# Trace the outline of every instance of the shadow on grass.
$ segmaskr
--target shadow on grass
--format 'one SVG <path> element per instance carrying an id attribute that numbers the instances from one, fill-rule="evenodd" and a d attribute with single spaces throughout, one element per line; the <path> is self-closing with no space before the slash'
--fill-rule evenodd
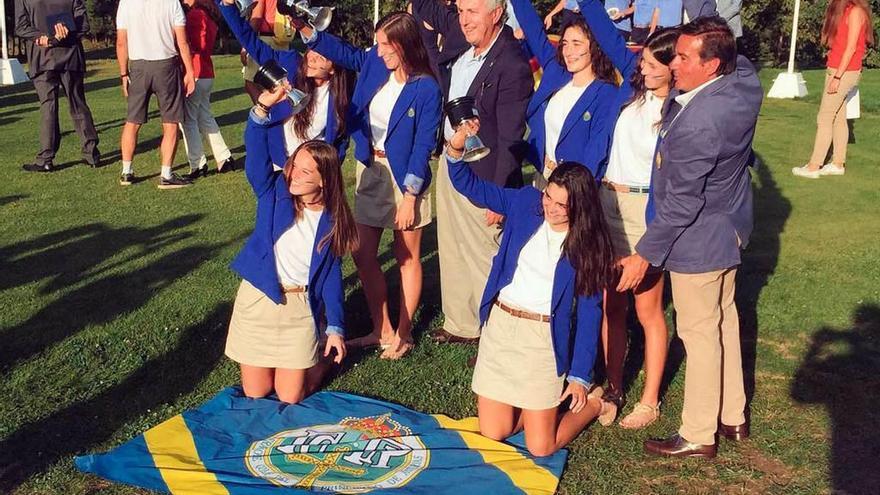
<path id="1" fill-rule="evenodd" d="M 7 204 L 17 202 L 30 196 L 26 195 L 15 194 L 17 195 L 12 195 L 0 197 L 0 207 Z"/>
<path id="2" fill-rule="evenodd" d="M 862 304 L 854 311 L 852 328 L 842 330 L 824 327 L 810 337 L 808 350 L 792 382 L 791 395 L 794 400 L 801 403 L 826 405 L 832 428 L 830 462 L 832 488 L 835 493 L 860 494 L 874 494 L 880 492 L 880 471 L 876 465 L 880 456 L 880 430 L 877 426 L 880 415 L 877 408 L 877 399 L 880 395 L 880 307 L 875 304 Z"/>
<path id="3" fill-rule="evenodd" d="M 200 221 L 201 215 L 185 215 L 156 226 L 147 228 L 126 227 L 115 229 L 98 224 L 89 225 L 39 237 L 32 241 L 14 244 L 0 249 L 0 272 L 5 274 L 0 285 L 0 290 L 45 280 L 39 292 L 46 296 L 87 279 L 94 279 L 79 287 L 65 292 L 21 324 L 0 331 L 4 344 L 0 350 L 0 370 L 5 370 L 92 325 L 101 325 L 142 306 L 159 291 L 183 277 L 214 256 L 223 244 L 205 244 L 183 248 L 133 270 L 120 272 L 120 268 L 137 263 L 140 258 L 188 239 L 193 234 L 181 230 Z M 126 258 L 107 264 L 102 263 L 116 253 L 131 248 L 137 251 Z"/>
<path id="4" fill-rule="evenodd" d="M 89 399 L 67 407 L 31 424 L 26 425 L 0 442 L 0 492 L 7 493 L 34 475 L 43 472 L 56 462 L 76 454 L 84 454 L 101 446 L 121 427 L 142 416 L 144 412 L 175 401 L 180 396 L 192 392 L 215 367 L 222 356 L 227 324 L 231 310 L 230 303 L 219 304 L 201 322 L 183 330 L 175 347 L 168 352 L 148 361 L 124 380 Z"/>

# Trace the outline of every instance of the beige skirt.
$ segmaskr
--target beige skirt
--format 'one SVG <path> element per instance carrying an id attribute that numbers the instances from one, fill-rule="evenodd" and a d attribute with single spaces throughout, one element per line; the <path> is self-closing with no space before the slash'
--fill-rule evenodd
<path id="1" fill-rule="evenodd" d="M 600 189 L 600 198 L 605 219 L 608 226 L 614 253 L 616 257 L 624 257 L 635 253 L 635 247 L 646 231 L 645 212 L 648 200 L 648 194 L 630 193 L 613 191 L 602 185 Z"/>
<path id="2" fill-rule="evenodd" d="M 224 354 L 240 364 L 266 368 L 307 369 L 318 363 L 318 340 L 313 318 L 306 293 L 286 293 L 284 304 L 275 304 L 267 295 L 243 279 L 236 297 Z"/>
<path id="3" fill-rule="evenodd" d="M 398 230 L 394 222 L 398 205 L 402 202 L 404 197 L 394 178 L 388 159 L 375 157 L 370 168 L 358 161 L 356 172 L 356 185 L 354 219 L 358 223 L 379 228 Z M 415 217 L 412 230 L 424 227 L 431 223 L 432 217 L 432 211 L 429 191 L 425 191 L 416 198 L 415 211 Z"/>
<path id="4" fill-rule="evenodd" d="M 482 331 L 476 363 L 472 380 L 472 390 L 480 396 L 519 408 L 530 410 L 544 410 L 559 406 L 564 384 L 564 376 L 557 376 L 555 358 L 552 344 L 550 324 L 542 322 L 515 317 L 493 305 L 488 321 Z"/>

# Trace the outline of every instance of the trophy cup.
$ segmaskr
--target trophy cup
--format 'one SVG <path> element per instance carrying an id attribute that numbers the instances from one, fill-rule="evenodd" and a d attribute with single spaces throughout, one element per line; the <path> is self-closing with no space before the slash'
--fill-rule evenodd
<path id="1" fill-rule="evenodd" d="M 327 29 L 332 19 L 332 14 L 333 8 L 329 7 L 312 7 L 307 0 L 279 0 L 277 4 L 277 11 L 283 15 L 294 17 L 304 16 L 315 31 L 323 31 Z"/>
<path id="2" fill-rule="evenodd" d="M 450 101 L 444 105 L 444 109 L 450 120 L 451 125 L 455 128 L 467 121 L 477 118 L 474 107 L 475 101 L 473 97 L 467 96 L 463 96 Z M 477 161 L 489 155 L 490 149 L 484 145 L 478 135 L 469 133 L 465 140 L 463 157 L 461 158 L 466 162 L 472 162 Z"/>
<path id="3" fill-rule="evenodd" d="M 278 64 L 274 59 L 270 59 L 260 67 L 254 77 L 254 82 L 265 90 L 272 91 L 286 82 L 288 73 L 285 69 Z M 293 114 L 300 113 L 307 105 L 311 96 L 295 88 L 290 88 L 287 92 L 287 96 L 291 101 L 293 108 Z"/>

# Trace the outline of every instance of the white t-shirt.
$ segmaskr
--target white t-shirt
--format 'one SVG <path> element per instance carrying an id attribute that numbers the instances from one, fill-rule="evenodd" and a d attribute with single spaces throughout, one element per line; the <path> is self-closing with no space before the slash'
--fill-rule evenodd
<path id="1" fill-rule="evenodd" d="M 658 136 L 663 103 L 663 99 L 656 97 L 650 91 L 645 94 L 645 100 L 643 104 L 634 103 L 627 106 L 620 114 L 615 127 L 609 159 L 609 164 L 605 174 L 606 179 L 617 184 L 629 186 L 648 187 L 651 181 L 651 169 Z"/>
<path id="2" fill-rule="evenodd" d="M 283 285 L 308 286 L 310 265 L 316 237 L 317 229 L 323 210 L 316 211 L 303 207 L 303 215 L 283 233 L 275 244 L 274 248 L 276 263 L 276 268 L 280 281 Z"/>
<path id="3" fill-rule="evenodd" d="M 557 264 L 561 256 L 563 244 L 568 231 L 554 232 L 546 219 L 536 232 L 525 245 L 520 252 L 515 271 L 511 283 L 504 287 L 499 293 L 498 300 L 503 303 L 530 312 L 548 316 L 551 312 L 553 281 Z"/>
<path id="4" fill-rule="evenodd" d="M 384 151 L 385 141 L 392 111 L 394 106 L 406 83 L 399 83 L 393 72 L 389 77 L 388 81 L 377 93 L 371 102 L 369 108 L 369 114 L 373 149 Z"/>
<path id="5" fill-rule="evenodd" d="M 553 162 L 557 162 L 555 152 L 565 120 L 576 103 L 589 85 L 579 87 L 574 85 L 574 81 L 572 80 L 556 92 L 549 100 L 544 115 L 546 145 L 545 143 L 545 156 Z"/>
<path id="6" fill-rule="evenodd" d="M 129 60 L 163 60 L 178 56 L 178 52 L 175 43 L 173 27 L 185 27 L 185 15 L 179 0 L 119 0 L 116 21 L 117 30 L 127 30 L 128 52 Z"/>
<path id="7" fill-rule="evenodd" d="M 325 135 L 329 102 L 329 82 L 316 88 L 312 96 L 315 100 L 314 112 L 312 115 L 311 123 L 306 133 L 306 139 L 300 139 L 297 135 L 294 129 L 294 118 L 289 118 L 284 124 L 284 135 L 286 152 L 288 157 L 304 142 L 308 140 L 317 139 L 326 140 Z"/>

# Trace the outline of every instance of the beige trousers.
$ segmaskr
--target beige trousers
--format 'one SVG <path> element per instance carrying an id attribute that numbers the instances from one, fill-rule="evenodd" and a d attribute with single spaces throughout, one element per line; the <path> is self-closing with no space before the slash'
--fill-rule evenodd
<path id="1" fill-rule="evenodd" d="M 450 179 L 444 154 L 440 160 L 436 182 L 436 195 L 438 250 L 440 267 L 442 310 L 445 317 L 443 328 L 453 335 L 465 338 L 480 337 L 479 306 L 491 267 L 492 258 L 497 252 L 501 230 L 498 225 L 487 227 L 485 223 L 485 209 L 476 207 L 466 198 L 455 190 Z"/>
<path id="2" fill-rule="evenodd" d="M 745 422 L 744 410 L 746 401 L 742 368 L 738 314 L 734 303 L 736 268 L 696 274 L 670 272 L 678 335 L 683 341 L 687 356 L 682 424 L 678 433 L 688 441 L 705 445 L 714 444 L 718 421 L 728 425 L 739 425 Z"/>
<path id="3" fill-rule="evenodd" d="M 816 165 L 824 165 L 829 148 L 833 143 L 832 156 L 832 163 L 841 166 L 845 164 L 849 133 L 846 116 L 846 107 L 845 100 L 848 94 L 859 83 L 861 71 L 850 71 L 844 72 L 841 78 L 838 91 L 834 94 L 828 94 L 827 88 L 836 70 L 827 69 L 820 106 L 817 118 L 817 131 L 810 163 Z"/>

